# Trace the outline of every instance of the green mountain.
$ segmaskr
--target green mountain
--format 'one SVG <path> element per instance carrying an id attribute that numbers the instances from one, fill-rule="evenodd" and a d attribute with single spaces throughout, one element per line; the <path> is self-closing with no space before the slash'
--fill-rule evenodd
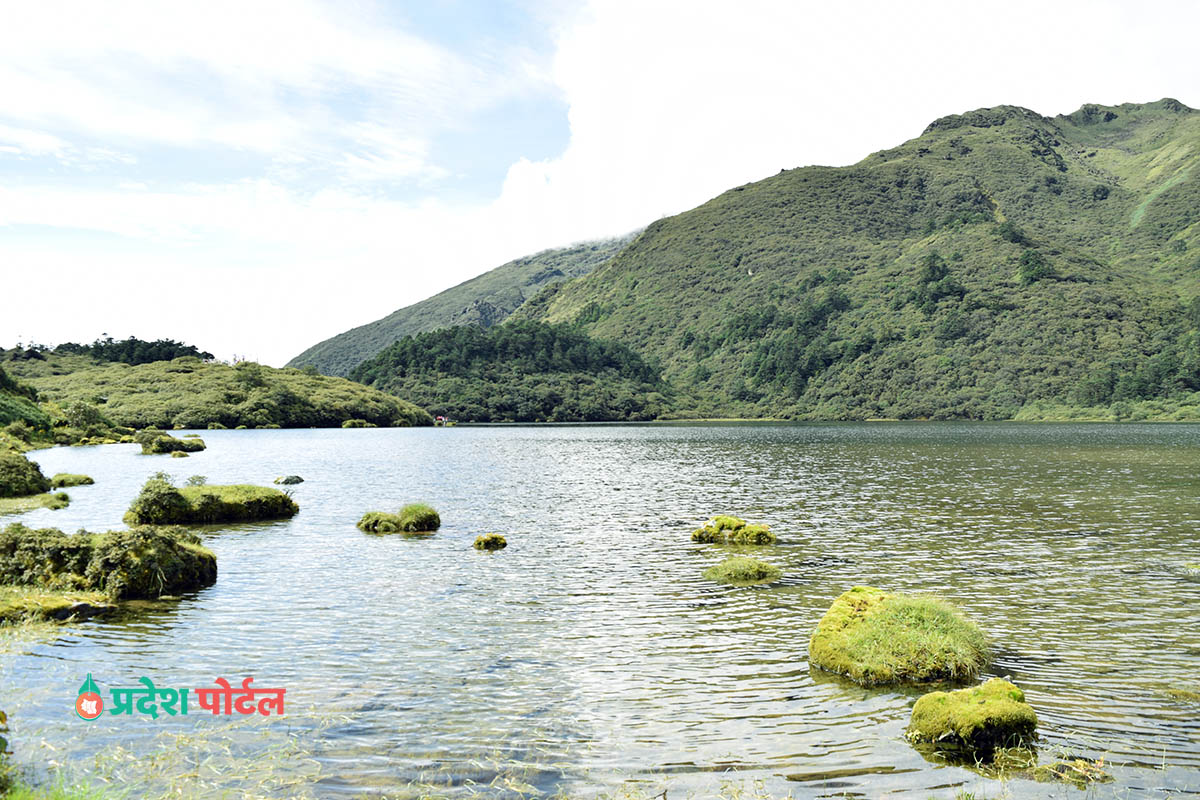
<path id="1" fill-rule="evenodd" d="M 357 366 L 404 336 L 442 328 L 469 325 L 486 329 L 504 320 L 530 297 L 548 285 L 587 274 L 619 252 L 634 236 L 630 234 L 619 238 L 584 243 L 566 248 L 548 250 L 512 261 L 418 303 L 402 308 L 383 318 L 345 332 L 312 346 L 288 362 L 289 367 L 315 366 L 323 374 L 346 376 Z"/>
<path id="2" fill-rule="evenodd" d="M 1148 104 L 1088 105 L 1070 115 L 1047 118 L 1025 108 L 1002 106 L 938 119 L 917 138 L 843 168 L 805 167 L 732 189 L 694 210 L 654 222 L 616 256 L 584 277 L 548 288 L 517 311 L 516 318 L 573 323 L 589 335 L 624 343 L 657 366 L 681 394 L 677 414 L 827 418 L 992 418 L 1070 416 L 1073 408 L 1105 409 L 1099 416 L 1200 417 L 1200 113 L 1170 99 Z"/>

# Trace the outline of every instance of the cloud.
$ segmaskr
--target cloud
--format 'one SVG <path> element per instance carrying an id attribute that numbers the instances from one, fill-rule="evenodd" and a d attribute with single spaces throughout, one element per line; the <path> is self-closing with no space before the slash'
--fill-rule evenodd
<path id="1" fill-rule="evenodd" d="M 1150 101 L 1166 95 L 1200 106 L 1200 78 L 1180 37 L 1200 25 L 1200 7 L 1165 2 L 1151 15 L 1115 2 L 1051 4 L 1014 1 L 1002 8 L 954 2 L 821 4 L 784 2 L 593 2 L 570 13 L 553 10 L 554 52 L 535 53 L 509 42 L 453 48 L 395 27 L 375 7 L 276 1 L 249 4 L 37 3 L 9 13 L 0 35 L 0 156 L 90 159 L 115 172 L 112 181 L 35 174 L 0 182 L 0 263 L 54 276 L 64 291 L 54 312 L 24 307 L 0 321 L 0 343 L 20 332 L 43 339 L 88 338 L 122 320 L 137 334 L 183 337 L 217 353 L 248 353 L 278 364 L 322 338 L 374 319 L 522 254 L 583 239 L 618 234 L 696 205 L 733 186 L 805 164 L 845 165 L 918 134 L 934 117 L 1009 102 L 1050 114 L 1071 111 L 1085 102 Z M 470 128 L 476 113 L 517 97 L 566 100 L 571 134 L 565 150 L 550 158 L 517 158 L 491 195 L 463 198 L 441 191 L 460 166 L 435 160 L 441 135 Z M 162 302 L 164 293 L 187 299 L 183 306 Z M 473 132 L 483 148 L 488 131 Z"/>

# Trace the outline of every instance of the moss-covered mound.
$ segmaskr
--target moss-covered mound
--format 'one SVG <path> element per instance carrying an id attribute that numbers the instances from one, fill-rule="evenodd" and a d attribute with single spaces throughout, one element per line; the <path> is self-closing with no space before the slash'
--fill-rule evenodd
<path id="1" fill-rule="evenodd" d="M 734 544 L 745 545 L 767 545 L 776 543 L 777 539 L 766 524 L 750 524 L 739 518 L 726 515 L 717 515 L 708 524 L 692 532 L 692 541 L 699 543 Z"/>
<path id="2" fill-rule="evenodd" d="M 0 498 L 32 495 L 47 492 L 51 487 L 50 482 L 46 479 L 38 465 L 19 453 L 7 451 L 0 451 Z"/>
<path id="3" fill-rule="evenodd" d="M 704 571 L 703 576 L 712 581 L 737 585 L 747 585 L 759 583 L 776 581 L 783 575 L 780 569 L 768 563 L 748 557 L 734 556 Z"/>
<path id="4" fill-rule="evenodd" d="M 134 441 L 141 445 L 143 454 L 191 453 L 206 450 L 206 445 L 202 439 L 194 437 L 180 439 L 155 428 L 147 428 L 134 435 Z"/>
<path id="5" fill-rule="evenodd" d="M 946 679 L 971 680 L 986 664 L 990 655 L 987 640 L 983 632 L 950 604 L 935 598 L 891 594 L 875 588 L 859 586 L 839 596 L 820 621 L 810 640 L 809 659 L 813 666 L 845 675 L 859 684 L 870 685 L 900 682 L 926 682 Z"/>
<path id="6" fill-rule="evenodd" d="M 399 513 L 401 530 L 405 532 L 433 532 L 440 528 L 441 521 L 438 512 L 430 506 L 422 503 L 414 503 L 403 506 Z"/>
<path id="7" fill-rule="evenodd" d="M 494 533 L 477 536 L 472 546 L 477 550 L 494 551 L 507 547 L 507 543 L 506 538 L 502 535 Z"/>
<path id="8" fill-rule="evenodd" d="M 90 476 L 79 474 L 59 473 L 50 478 L 50 483 L 53 488 L 62 488 L 86 485 L 93 485 L 94 481 Z"/>
<path id="9" fill-rule="evenodd" d="M 194 590 L 215 583 L 217 571 L 215 554 L 200 545 L 199 537 L 179 529 L 145 527 L 95 534 L 84 532 L 68 535 L 57 529 L 31 529 L 15 523 L 0 531 L 0 583 L 58 591 L 100 591 L 112 599 L 152 598 Z"/>
<path id="10" fill-rule="evenodd" d="M 440 518 L 437 511 L 427 505 L 418 503 L 406 505 L 396 514 L 375 511 L 367 512 L 356 525 L 360 530 L 373 533 L 432 533 L 440 527 Z"/>
<path id="11" fill-rule="evenodd" d="M 377 427 L 375 424 L 362 419 L 348 419 L 343 421 L 341 425 L 342 428 L 372 428 Z"/>
<path id="12" fill-rule="evenodd" d="M 906 736 L 910 742 L 929 744 L 948 749 L 988 761 L 996 748 L 1020 746 L 1032 741 L 1038 721 L 1036 713 L 1028 704 L 1022 691 L 1007 680 L 993 678 L 981 685 L 950 692 L 936 691 L 923 696 L 915 703 Z"/>
<path id="13" fill-rule="evenodd" d="M 287 476 L 281 476 L 276 478 L 273 482 L 278 485 L 293 485 L 305 482 L 302 477 L 295 475 L 289 475 Z"/>
<path id="14" fill-rule="evenodd" d="M 176 487 L 160 474 L 149 480 L 124 516 L 126 523 L 139 525 L 206 524 L 291 518 L 299 511 L 298 505 L 287 495 L 278 489 L 248 485 L 207 485 Z"/>

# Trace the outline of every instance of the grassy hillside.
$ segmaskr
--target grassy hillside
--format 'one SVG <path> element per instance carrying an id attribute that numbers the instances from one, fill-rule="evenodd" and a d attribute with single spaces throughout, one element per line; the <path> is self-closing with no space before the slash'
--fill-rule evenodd
<path id="1" fill-rule="evenodd" d="M 354 379 L 412 399 L 437 414 L 464 421 L 495 422 L 552 421 L 620 421 L 654 419 L 670 409 L 658 371 L 626 346 L 591 338 L 575 326 L 516 320 L 485 330 L 472 326 L 446 328 L 403 338 L 354 370 Z"/>
<path id="2" fill-rule="evenodd" d="M 277 369 L 246 361 L 233 366 L 188 357 L 137 365 L 99 362 L 89 356 L 48 354 L 42 359 L 5 361 L 5 368 L 36 389 L 41 401 L 66 408 L 82 403 L 97 408 L 107 420 L 132 428 L 203 428 L 213 424 L 226 427 L 337 427 L 349 419 L 360 419 L 381 426 L 432 425 L 431 415 L 410 403 L 345 379 L 323 376 L 311 370 Z"/>
<path id="3" fill-rule="evenodd" d="M 516 317 L 578 323 L 595 336 L 617 340 L 663 366 L 665 377 L 690 396 L 679 409 L 694 414 L 839 418 L 898 417 L 1006 418 L 1031 409 L 1087 407 L 1126 416 L 1131 408 L 1155 416 L 1200 416 L 1200 142 L 1200 114 L 1170 99 L 1144 105 L 1090 106 L 1052 120 L 1022 108 L 1004 106 L 938 119 L 918 138 L 844 168 L 806 167 L 733 189 L 692 211 L 655 222 L 615 257 L 584 278 L 553 287 L 526 305 Z"/>
<path id="4" fill-rule="evenodd" d="M 289 362 L 290 367 L 314 366 L 324 374 L 346 376 L 355 367 L 405 336 L 447 327 L 470 325 L 486 329 L 504 320 L 529 297 L 549 285 L 586 274 L 609 259 L 632 239 L 632 235 L 546 251 L 512 261 L 427 299 L 396 311 L 384 318 L 348 331 L 312 346 Z"/>

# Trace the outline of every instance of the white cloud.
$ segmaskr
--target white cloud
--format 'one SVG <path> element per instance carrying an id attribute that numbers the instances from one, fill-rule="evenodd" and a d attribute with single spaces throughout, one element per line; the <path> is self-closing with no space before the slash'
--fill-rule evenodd
<path id="1" fill-rule="evenodd" d="M 105 185 L 42 179 L 0 180 L 0 223 L 24 235 L 0 239 L 0 262 L 53 275 L 64 290 L 57 309 L 20 308 L 0 320 L 0 344 L 22 333 L 45 340 L 90 337 L 124 319 L 130 332 L 184 338 L 221 354 L 248 353 L 279 364 L 315 341 L 383 315 L 516 256 L 581 239 L 620 233 L 700 203 L 735 185 L 808 163 L 845 164 L 914 136 L 937 116 L 1000 103 L 1023 104 L 1043 113 L 1069 112 L 1084 102 L 1150 101 L 1166 95 L 1200 105 L 1200 77 L 1181 38 L 1200 24 L 1200 9 L 1190 4 L 1159 4 L 1153 14 L 1118 3 L 1010 3 L 1001 7 L 959 3 L 598 2 L 581 13 L 562 17 L 553 62 L 515 48 L 486 54 L 455 53 L 336 6 L 307 3 L 106 4 L 30 5 L 0 31 L 0 147 L 56 155 L 100 147 L 136 155 L 138 142 L 267 154 L 271 167 L 243 181 L 196 174 L 170 182 L 140 172 Z M 569 105 L 570 143 L 555 159 L 516 161 L 493 199 L 462 204 L 427 191 L 426 198 L 400 203 L 382 192 L 389 180 L 428 188 L 457 165 L 432 161 L 437 135 L 502 97 L 545 89 L 549 80 Z M 91 231 L 85 247 L 31 234 L 38 226 Z M 333 171 L 328 186 L 312 186 L 314 170 Z M 335 101 L 344 94 L 362 98 L 350 111 Z M 185 305 L 163 303 L 163 293 L 187 298 Z"/>

